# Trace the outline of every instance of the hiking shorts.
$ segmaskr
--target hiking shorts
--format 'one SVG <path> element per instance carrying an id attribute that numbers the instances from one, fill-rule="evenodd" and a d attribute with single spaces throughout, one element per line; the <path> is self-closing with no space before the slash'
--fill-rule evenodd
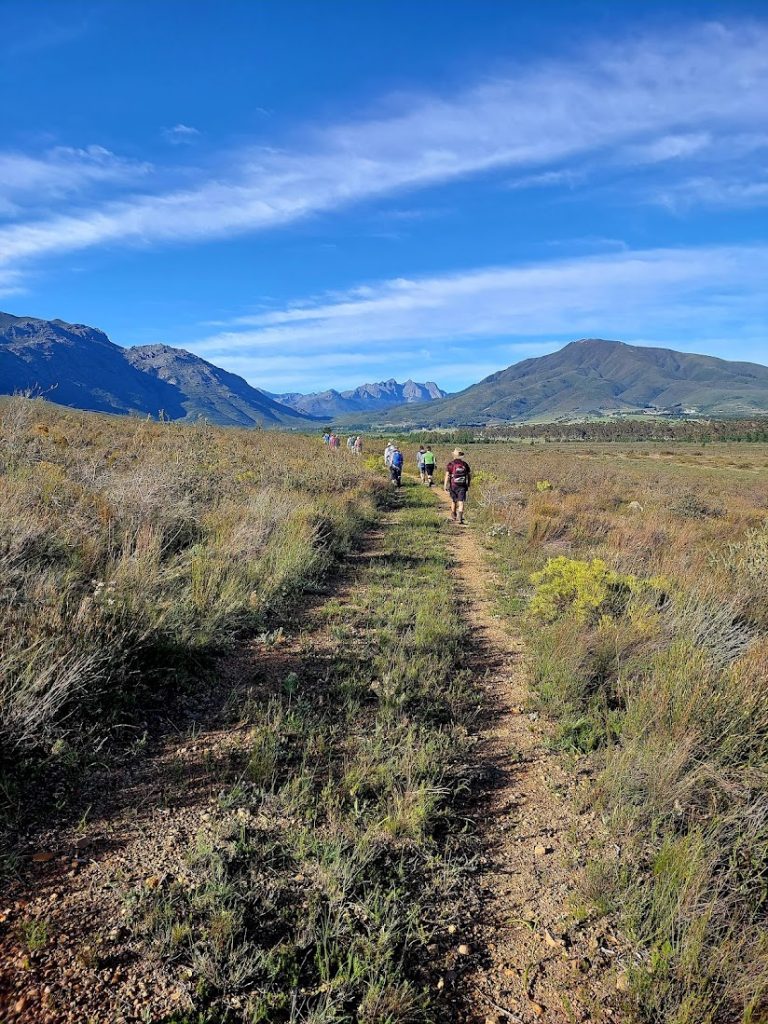
<path id="1" fill-rule="evenodd" d="M 435 467 L 434 464 L 424 464 L 423 469 L 427 476 L 431 477 L 433 476 Z"/>
<path id="2" fill-rule="evenodd" d="M 466 500 L 468 487 L 464 486 L 456 486 L 450 485 L 449 490 L 450 496 L 453 501 L 460 502 L 465 502 Z"/>

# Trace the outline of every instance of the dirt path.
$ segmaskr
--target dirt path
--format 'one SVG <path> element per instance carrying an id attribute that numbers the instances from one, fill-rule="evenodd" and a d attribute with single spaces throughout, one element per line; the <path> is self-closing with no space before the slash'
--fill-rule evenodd
<path id="1" fill-rule="evenodd" d="M 250 702 L 263 702 L 293 671 L 301 671 L 307 656 L 307 639 L 322 630 L 316 617 L 329 595 L 345 600 L 358 565 L 376 553 L 382 526 L 370 530 L 333 576 L 299 607 L 282 627 L 249 641 L 219 662 L 186 707 L 174 707 L 142 747 L 83 779 L 82 805 L 87 809 L 79 822 L 57 821 L 31 827 L 21 847 L 21 875 L 0 900 L 0 1024 L 125 1024 L 142 1021 L 160 1022 L 190 1010 L 194 1002 L 190 979 L 160 958 L 151 958 L 138 948 L 124 922 L 137 891 L 158 889 L 186 874 L 190 849 L 210 842 L 227 824 L 220 805 L 222 796 L 239 780 L 253 743 L 254 730 L 247 711 Z M 237 810 L 229 816 L 237 823 Z"/>
<path id="2" fill-rule="evenodd" d="M 615 1001 L 615 980 L 609 976 L 617 958 L 617 941 L 608 928 L 576 927 L 568 903 L 575 875 L 587 861 L 589 840 L 595 826 L 594 816 L 577 812 L 578 778 L 564 770 L 561 757 L 548 749 L 548 727 L 531 708 L 522 641 L 511 636 L 493 607 L 493 595 L 498 586 L 472 527 L 455 526 L 453 550 L 467 614 L 475 641 L 475 664 L 484 677 L 487 712 L 481 725 L 479 753 L 486 773 L 487 787 L 477 815 L 479 833 L 487 856 L 481 874 L 482 908 L 474 936 L 482 957 L 469 981 L 468 1001 L 474 1021 L 492 1022 L 544 1020 L 554 1022 L 618 1021 L 620 1017 L 610 1003 Z M 450 508 L 449 496 L 437 488 L 437 497 Z"/>
<path id="3" fill-rule="evenodd" d="M 186 850 L 206 843 L 228 813 L 237 822 L 241 810 L 221 811 L 221 796 L 235 782 L 255 736 L 246 714 L 239 714 L 251 698 L 261 700 L 309 661 L 320 682 L 340 653 L 323 639 L 329 626 L 318 617 L 327 594 L 295 616 L 285 631 L 253 641 L 220 664 L 216 701 L 201 701 L 193 716 L 141 757 L 97 781 L 89 814 L 79 824 L 30 835 L 28 878 L 0 907 L 0 1020 L 5 1024 L 76 1024 L 169 1020 L 173 1010 L 187 1010 L 195 1000 L 190 977 L 170 963 L 144 956 L 124 925 L 127 896 L 187 877 Z M 472 956 L 464 957 L 444 1004 L 445 1023 L 524 1021 L 580 1022 L 617 1020 L 609 1004 L 616 991 L 605 974 L 617 958 L 614 940 L 607 931 L 574 926 L 566 903 L 576 869 L 584 863 L 591 822 L 575 810 L 576 781 L 546 749 L 547 728 L 530 710 L 522 645 L 509 636 L 492 606 L 494 581 L 472 528 L 450 527 L 459 594 L 474 637 L 473 663 L 482 676 L 488 698 L 477 749 L 485 780 L 484 794 L 472 808 L 481 845 L 480 906 L 464 929 Z M 333 601 L 354 603 L 354 578 L 379 551 L 387 517 L 332 584 Z M 434 981 L 451 973 L 436 963 Z"/>

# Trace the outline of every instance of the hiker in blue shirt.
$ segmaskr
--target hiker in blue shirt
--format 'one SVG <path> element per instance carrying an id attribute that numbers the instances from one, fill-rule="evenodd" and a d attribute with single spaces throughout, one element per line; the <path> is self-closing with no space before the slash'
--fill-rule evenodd
<path id="1" fill-rule="evenodd" d="M 392 452 L 390 462 L 390 473 L 393 486 L 397 487 L 401 487 L 401 478 L 404 460 L 402 454 L 396 445 Z"/>

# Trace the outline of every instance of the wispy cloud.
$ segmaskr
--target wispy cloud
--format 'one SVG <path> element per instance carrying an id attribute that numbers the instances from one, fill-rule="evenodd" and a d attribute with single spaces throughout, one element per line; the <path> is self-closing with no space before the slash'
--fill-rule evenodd
<path id="1" fill-rule="evenodd" d="M 393 279 L 363 286 L 327 301 L 313 300 L 235 320 L 228 329 L 193 343 L 194 351 L 249 376 L 261 373 L 273 358 L 284 362 L 301 354 L 303 372 L 310 372 L 315 360 L 342 365 L 347 356 L 393 365 L 389 351 L 420 349 L 422 365 L 444 362 L 450 348 L 454 373 L 467 383 L 476 378 L 477 341 L 483 340 L 482 359 L 485 364 L 498 346 L 539 344 L 542 338 L 611 337 L 629 340 L 638 337 L 677 337 L 679 346 L 694 338 L 703 346 L 708 336 L 721 337 L 730 332 L 735 343 L 745 325 L 768 324 L 768 303 L 763 286 L 768 274 L 768 245 L 626 251 L 522 266 L 477 268 L 463 273 L 412 279 Z M 417 365 L 403 365 L 405 375 L 420 371 Z"/>
<path id="2" fill-rule="evenodd" d="M 181 145 L 193 143 L 200 134 L 199 130 L 191 126 L 186 125 L 181 122 L 172 127 L 163 129 L 163 135 L 166 140 L 174 145 Z"/>
<path id="3" fill-rule="evenodd" d="M 150 163 L 122 157 L 97 144 L 81 148 L 59 146 L 51 148 L 41 155 L 31 156 L 18 152 L 0 151 L 0 210 L 4 201 L 14 210 L 20 209 L 15 204 L 31 196 L 38 202 L 46 202 L 84 191 L 96 184 L 113 183 L 135 183 L 150 173 L 153 167 Z"/>
<path id="4" fill-rule="evenodd" d="M 400 346 L 389 348 L 386 363 L 380 353 L 343 352 L 339 353 L 316 353 L 307 360 L 297 361 L 295 356 L 237 354 L 227 360 L 225 368 L 250 380 L 254 385 L 280 391 L 323 391 L 330 387 L 340 390 L 369 381 L 388 379 L 394 371 L 402 381 L 409 376 L 417 380 L 433 379 L 457 390 L 465 385 L 491 373 L 513 360 L 549 352 L 558 345 L 550 343 L 521 343 L 496 347 L 485 361 L 472 364 L 472 381 L 466 378 L 467 368 L 460 362 L 451 362 L 448 353 L 437 359 L 427 351 Z"/>
<path id="5" fill-rule="evenodd" d="M 695 206 L 703 206 L 737 208 L 750 208 L 768 205 L 768 176 L 763 171 L 759 180 L 743 179 L 723 179 L 710 176 L 703 176 L 688 178 L 668 186 L 654 193 L 651 197 L 652 201 L 674 212 L 684 212 Z"/>
<path id="6" fill-rule="evenodd" d="M 243 150 L 227 162 L 239 170 L 165 193 L 136 195 L 42 220 L 17 223 L 0 231 L 0 260 L 6 264 L 108 243 L 145 244 L 188 241 L 268 229 L 310 215 L 367 199 L 501 169 L 543 173 L 568 160 L 645 144 L 659 158 L 705 137 L 716 140 L 722 132 L 759 133 L 768 115 L 768 26 L 755 23 L 729 28 L 714 23 L 679 34 L 593 48 L 578 62 L 551 62 L 490 79 L 449 97 L 422 96 L 398 97 L 396 111 L 365 119 L 306 130 L 301 148 Z"/>
<path id="7" fill-rule="evenodd" d="M 513 189 L 542 188 L 564 186 L 571 189 L 585 179 L 587 171 L 583 169 L 567 169 L 550 170 L 528 175 L 519 176 L 507 182 L 506 187 Z"/>
<path id="8" fill-rule="evenodd" d="M 23 293 L 25 289 L 22 283 L 21 274 L 16 271 L 0 268 L 0 298 L 18 295 Z"/>
<path id="9" fill-rule="evenodd" d="M 712 146 L 714 142 L 712 135 L 706 131 L 664 135 L 658 138 L 627 147 L 624 153 L 625 158 L 637 163 L 657 163 L 689 157 L 706 150 Z"/>

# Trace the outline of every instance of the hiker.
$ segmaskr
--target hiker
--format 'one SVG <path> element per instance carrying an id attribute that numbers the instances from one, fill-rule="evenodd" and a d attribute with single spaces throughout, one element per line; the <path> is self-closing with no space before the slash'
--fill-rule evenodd
<path id="1" fill-rule="evenodd" d="M 339 445 L 339 440 L 338 436 L 332 433 L 329 439 L 329 444 L 330 448 L 334 450 L 338 449 Z"/>
<path id="2" fill-rule="evenodd" d="M 325 432 L 322 437 L 323 442 L 325 445 L 329 445 L 331 435 L 327 432 Z"/>
<path id="3" fill-rule="evenodd" d="M 419 447 L 416 457 L 419 475 L 422 483 L 426 483 L 426 476 L 424 458 L 426 451 L 425 447 L 423 445 Z"/>
<path id="4" fill-rule="evenodd" d="M 395 445 L 391 455 L 390 464 L 390 474 L 393 485 L 399 488 L 401 485 L 401 478 L 404 460 L 403 455 Z"/>
<path id="5" fill-rule="evenodd" d="M 384 453 L 384 461 L 387 468 L 391 468 L 391 463 L 392 455 L 395 449 L 395 442 L 390 440 L 385 448 Z"/>
<path id="6" fill-rule="evenodd" d="M 355 441 L 354 437 L 350 435 L 348 438 L 346 443 L 347 449 L 351 451 L 353 449 Z"/>
<path id="7" fill-rule="evenodd" d="M 452 507 L 451 518 L 463 525 L 464 521 L 464 506 L 471 481 L 471 472 L 469 464 L 464 460 L 464 452 L 457 448 L 453 452 L 453 460 L 447 464 L 444 481 L 444 489 L 451 496 Z"/>
<path id="8" fill-rule="evenodd" d="M 363 449 L 363 444 L 362 437 L 358 435 L 355 439 L 354 444 L 354 450 L 355 454 L 360 455 Z"/>
<path id="9" fill-rule="evenodd" d="M 436 462 L 435 456 L 431 449 L 431 446 L 427 445 L 423 456 L 423 460 L 424 475 L 426 482 L 429 487 L 433 487 L 433 478 Z"/>

